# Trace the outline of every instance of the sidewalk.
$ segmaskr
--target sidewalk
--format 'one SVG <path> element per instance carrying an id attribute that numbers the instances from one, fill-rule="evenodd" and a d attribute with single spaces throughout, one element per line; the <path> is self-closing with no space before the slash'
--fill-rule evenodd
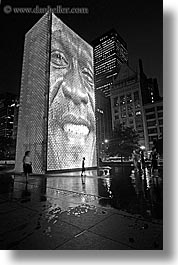
<path id="1" fill-rule="evenodd" d="M 148 220 L 139 215 L 130 214 L 124 211 L 113 209 L 109 206 L 103 208 L 99 202 L 104 199 L 97 194 L 97 179 L 91 176 L 86 177 L 85 187 L 81 185 L 81 181 L 79 176 L 61 177 L 39 177 L 31 176 L 27 184 L 22 176 L 15 176 L 14 180 L 9 186 L 9 191 L 6 190 L 0 194 L 0 249 L 13 249 L 17 250 L 26 249 L 59 249 L 84 250 L 90 249 L 99 250 L 119 250 L 150 249 L 161 250 L 163 247 L 162 242 L 163 226 L 161 221 L 152 219 Z"/>

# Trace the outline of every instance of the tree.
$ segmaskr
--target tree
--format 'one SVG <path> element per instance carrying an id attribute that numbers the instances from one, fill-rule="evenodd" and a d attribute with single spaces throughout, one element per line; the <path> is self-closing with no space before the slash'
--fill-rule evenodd
<path id="1" fill-rule="evenodd" d="M 124 157 L 129 157 L 132 153 L 134 149 L 137 149 L 139 145 L 138 143 L 139 139 L 139 135 L 133 129 L 129 127 L 124 127 L 120 125 L 117 125 L 114 129 L 113 134 L 112 132 L 112 137 L 109 142 L 108 154 L 111 156 L 121 156 L 121 162 L 124 155 Z"/>
<path id="2" fill-rule="evenodd" d="M 0 159 L 15 159 L 16 142 L 15 139 L 4 137 L 0 137 Z"/>

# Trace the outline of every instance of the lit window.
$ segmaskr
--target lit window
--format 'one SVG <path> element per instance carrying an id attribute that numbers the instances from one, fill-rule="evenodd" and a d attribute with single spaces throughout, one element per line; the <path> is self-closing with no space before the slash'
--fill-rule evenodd
<path id="1" fill-rule="evenodd" d="M 136 116 L 141 115 L 141 111 L 137 111 L 135 112 Z"/>

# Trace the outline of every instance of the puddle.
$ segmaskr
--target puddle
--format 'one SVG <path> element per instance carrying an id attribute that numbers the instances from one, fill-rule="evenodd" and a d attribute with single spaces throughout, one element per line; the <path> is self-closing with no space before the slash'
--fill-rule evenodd
<path id="1" fill-rule="evenodd" d="M 68 215 L 73 215 L 77 217 L 79 217 L 83 214 L 87 213 L 87 212 L 92 209 L 94 208 L 89 205 L 80 205 L 76 207 L 72 207 L 68 209 L 67 214 Z"/>
<path id="2" fill-rule="evenodd" d="M 107 211 L 102 209 L 103 208 L 99 208 L 93 205 L 83 204 L 84 205 L 80 205 L 76 207 L 72 207 L 67 211 L 67 215 L 73 215 L 77 217 L 81 217 L 84 213 L 85 214 L 90 211 L 91 212 L 93 212 L 93 214 L 104 215 L 108 214 L 107 213 Z"/>
<path id="3" fill-rule="evenodd" d="M 140 173 L 134 170 L 130 167 L 117 167 L 117 170 L 113 170 L 114 174 L 104 179 L 98 179 L 98 195 L 102 197 L 99 201 L 99 204 L 106 207 L 110 207 L 126 211 L 132 214 L 139 214 L 144 217 L 151 218 L 162 219 L 163 215 L 163 209 L 162 186 L 162 176 L 160 176 L 158 172 L 157 175 L 151 175 L 149 170 L 146 168 L 145 172 Z"/>
<path id="4" fill-rule="evenodd" d="M 37 178 L 29 179 L 29 184 L 25 187 L 24 179 L 19 177 L 14 179 L 14 185 L 13 192 L 9 193 L 12 200 L 20 200 L 25 205 L 36 202 L 42 202 L 53 205 L 51 209 L 45 213 L 47 220 L 56 222 L 55 216 L 59 215 L 62 212 L 70 209 L 68 213 L 76 216 L 80 216 L 85 212 L 89 210 L 85 205 L 93 204 L 96 206 L 100 206 L 118 209 L 133 214 L 141 215 L 141 216 L 149 218 L 162 219 L 163 215 L 163 197 L 162 190 L 163 186 L 162 181 L 162 177 L 159 172 L 155 172 L 152 176 L 147 168 L 141 175 L 130 167 L 119 167 L 113 167 L 111 171 L 113 175 L 107 175 L 103 177 L 98 176 L 94 177 L 88 176 L 85 181 L 85 184 L 82 184 L 81 178 L 76 176 L 61 176 L 63 177 Z M 74 207 L 78 205 L 78 208 Z"/>

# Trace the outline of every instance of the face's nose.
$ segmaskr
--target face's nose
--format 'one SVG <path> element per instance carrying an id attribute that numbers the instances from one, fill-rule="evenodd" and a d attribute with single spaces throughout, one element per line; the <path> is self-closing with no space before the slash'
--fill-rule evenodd
<path id="1" fill-rule="evenodd" d="M 77 105 L 82 103 L 87 104 L 88 102 L 88 96 L 86 88 L 82 77 L 82 73 L 78 63 L 78 61 L 79 60 L 75 59 L 73 61 L 72 67 L 66 75 L 65 82 L 63 82 L 62 89 L 65 97 L 70 99 Z"/>

